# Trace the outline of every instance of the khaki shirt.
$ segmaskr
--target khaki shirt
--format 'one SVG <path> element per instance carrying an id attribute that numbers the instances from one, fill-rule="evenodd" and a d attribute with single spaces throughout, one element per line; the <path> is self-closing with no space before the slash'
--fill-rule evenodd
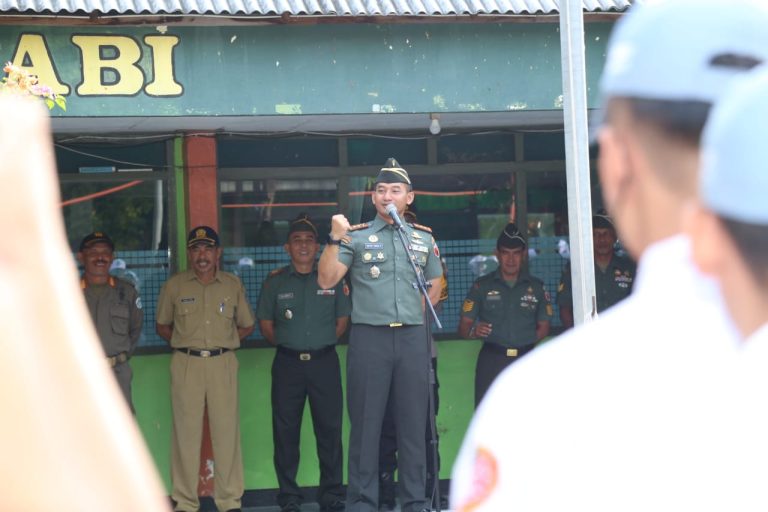
<path id="1" fill-rule="evenodd" d="M 174 325 L 170 344 L 174 348 L 191 348 L 200 349 L 223 348 L 235 349 L 241 346 L 237 328 L 253 327 L 255 321 L 253 313 L 245 295 L 244 286 L 238 277 L 228 272 L 218 271 L 212 283 L 202 284 L 191 270 L 172 276 L 162 287 L 158 301 L 156 320 L 160 325 Z"/>
<path id="2" fill-rule="evenodd" d="M 396 229 L 378 216 L 361 229 L 353 230 L 349 234 L 350 241 L 342 243 L 339 250 L 338 260 L 349 268 L 349 275 L 352 291 L 352 322 L 357 324 L 386 325 L 397 323 L 408 325 L 423 325 L 424 315 L 421 292 L 414 285 L 416 278 Z M 405 224 L 407 242 L 413 249 L 418 264 L 423 270 L 427 281 L 442 276 L 442 267 L 436 243 L 430 232 Z"/>
<path id="3" fill-rule="evenodd" d="M 107 284 L 98 286 L 88 286 L 85 280 L 81 278 L 81 286 L 93 322 L 106 355 L 112 357 L 124 351 L 129 355 L 133 352 L 139 340 L 142 331 L 143 321 L 143 313 L 141 300 L 136 290 L 130 283 L 111 276 Z"/>

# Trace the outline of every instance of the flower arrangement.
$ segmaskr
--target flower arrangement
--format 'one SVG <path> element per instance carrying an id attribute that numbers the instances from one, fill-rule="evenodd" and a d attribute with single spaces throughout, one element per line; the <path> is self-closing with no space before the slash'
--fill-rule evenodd
<path id="1" fill-rule="evenodd" d="M 66 112 L 66 98 L 60 95 L 56 95 L 50 87 L 45 85 L 39 84 L 37 76 L 29 73 L 23 68 L 7 62 L 2 70 L 8 75 L 0 80 L 0 93 L 8 93 L 35 96 L 44 100 L 47 106 L 51 110 L 57 106 Z"/>

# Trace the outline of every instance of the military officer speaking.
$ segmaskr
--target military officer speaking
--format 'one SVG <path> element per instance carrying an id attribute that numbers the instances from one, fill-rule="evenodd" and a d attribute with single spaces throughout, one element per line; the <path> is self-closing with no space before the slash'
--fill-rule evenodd
<path id="1" fill-rule="evenodd" d="M 317 498 L 321 512 L 340 511 L 344 509 L 342 476 L 343 456 L 341 435 L 342 427 L 343 402 L 339 359 L 335 349 L 337 341 L 347 328 L 351 309 L 348 286 L 342 280 L 332 289 L 321 289 L 317 282 L 316 256 L 319 250 L 316 227 L 307 216 L 302 214 L 291 222 L 285 249 L 291 259 L 291 263 L 272 272 L 263 283 L 257 309 L 260 330 L 266 339 L 277 347 L 272 366 L 272 415 L 275 469 L 280 489 L 277 500 L 282 512 L 298 512 L 303 498 L 296 480 L 299 461 L 299 449 L 302 418 L 306 400 L 309 399 L 320 467 L 320 479 Z"/>
<path id="2" fill-rule="evenodd" d="M 214 460 L 214 501 L 219 511 L 239 511 L 244 487 L 239 421 L 238 388 L 238 361 L 234 352 L 240 345 L 240 341 L 253 331 L 255 320 L 240 279 L 232 274 L 218 269 L 222 251 L 216 231 L 207 226 L 197 226 L 188 234 L 187 253 L 192 269 L 175 275 L 166 281 L 159 295 L 156 320 L 158 334 L 169 342 L 174 351 L 171 361 L 171 396 L 173 419 L 171 462 L 172 496 L 177 511 L 193 512 L 199 510 L 198 486 L 204 410 L 207 406 Z"/>
<path id="3" fill-rule="evenodd" d="M 463 303 L 459 326 L 459 335 L 468 339 L 478 338 L 484 341 L 477 360 L 475 380 L 475 406 L 477 407 L 495 378 L 508 366 L 535 347 L 536 343 L 545 337 L 549 332 L 552 309 L 548 295 L 544 290 L 542 281 L 523 270 L 527 243 L 515 225 L 509 222 L 497 239 L 496 253 L 499 263 L 497 270 L 476 280 Z"/>
<path id="4" fill-rule="evenodd" d="M 107 357 L 107 361 L 112 369 L 123 394 L 131 410 L 135 412 L 132 401 L 131 390 L 132 370 L 128 361 L 136 346 L 142 331 L 143 319 L 142 303 L 137 291 L 130 283 L 110 275 L 109 270 L 114 258 L 114 243 L 105 232 L 93 232 L 82 239 L 77 256 L 84 269 L 80 282 L 89 311 L 98 335 Z"/>
<path id="5" fill-rule="evenodd" d="M 344 215 L 334 215 L 327 244 L 320 259 L 318 282 L 323 289 L 332 289 L 348 271 L 352 287 L 352 323 L 347 360 L 347 401 L 351 427 L 349 446 L 347 511 L 374 511 L 378 509 L 378 459 L 381 428 L 388 398 L 392 392 L 397 433 L 400 505 L 404 512 L 420 511 L 425 508 L 426 449 L 424 435 L 427 420 L 430 356 L 423 299 L 415 284 L 417 280 L 400 238 L 404 236 L 431 287 L 428 292 L 430 301 L 436 305 L 440 298 L 442 269 L 437 246 L 428 227 L 404 224 L 404 234 L 395 228 L 386 207 L 393 204 L 400 219 L 408 205 L 415 201 L 409 174 L 391 157 L 377 175 L 371 199 L 378 215 L 370 222 L 351 227 Z"/>
<path id="6" fill-rule="evenodd" d="M 612 220 L 604 209 L 600 209 L 592 218 L 594 259 L 597 306 L 597 312 L 602 312 L 628 296 L 631 292 L 636 270 L 636 264 L 627 256 L 616 254 L 614 248 L 617 241 L 616 230 Z M 558 289 L 557 300 L 562 324 L 566 329 L 574 326 L 570 265 L 565 266 Z"/>

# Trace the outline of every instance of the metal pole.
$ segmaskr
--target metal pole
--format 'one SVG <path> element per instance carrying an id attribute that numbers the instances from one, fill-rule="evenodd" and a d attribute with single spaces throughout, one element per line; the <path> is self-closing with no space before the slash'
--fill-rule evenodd
<path id="1" fill-rule="evenodd" d="M 591 220 L 592 215 L 591 200 L 585 68 L 585 51 L 582 0 L 560 0 L 560 25 L 566 160 L 567 195 L 568 203 L 572 283 L 573 296 L 574 320 L 576 326 L 596 318 L 596 301 Z"/>

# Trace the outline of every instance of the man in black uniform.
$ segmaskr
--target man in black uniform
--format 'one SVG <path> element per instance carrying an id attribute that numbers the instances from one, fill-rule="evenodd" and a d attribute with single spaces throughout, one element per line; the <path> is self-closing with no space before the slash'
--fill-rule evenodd
<path id="1" fill-rule="evenodd" d="M 305 401 L 309 398 L 320 466 L 320 480 L 317 499 L 322 512 L 340 511 L 344 508 L 342 478 L 342 445 L 341 438 L 343 403 L 339 360 L 335 348 L 337 340 L 347 328 L 351 306 L 348 287 L 342 279 L 333 289 L 323 290 L 318 287 L 315 260 L 319 247 L 316 228 L 305 214 L 291 222 L 285 250 L 291 256 L 291 264 L 273 271 L 263 284 L 257 309 L 260 329 L 265 338 L 278 347 L 272 366 L 272 410 L 275 468 L 280 488 L 277 500 L 282 512 L 298 512 L 303 498 L 296 481 L 299 459 L 300 434 Z"/>
<path id="2" fill-rule="evenodd" d="M 399 484 L 401 510 L 408 512 L 422 511 L 425 506 L 425 450 L 424 434 L 427 418 L 430 350 L 428 342 L 423 297 L 415 285 L 416 279 L 402 242 L 409 245 L 430 286 L 428 299 L 435 305 L 440 297 L 442 271 L 438 248 L 428 227 L 405 224 L 401 230 L 396 230 L 386 208 L 393 204 L 400 219 L 414 197 L 408 173 L 391 157 L 377 176 L 371 198 L 378 215 L 369 223 L 352 226 L 342 214 L 334 215 L 328 242 L 320 259 L 318 282 L 324 290 L 335 286 L 348 271 L 353 291 L 352 324 L 347 362 L 347 398 L 351 429 L 349 447 L 349 482 L 347 496 L 347 510 L 351 512 L 376 511 L 378 507 L 378 458 L 382 421 L 389 396 L 393 395 L 398 446 Z"/>
<path id="3" fill-rule="evenodd" d="M 105 232 L 93 232 L 82 239 L 77 256 L 84 269 L 80 283 L 96 330 L 106 354 L 108 363 L 113 370 L 114 374 L 131 410 L 135 412 L 132 402 L 131 393 L 132 371 L 128 361 L 136 346 L 142 331 L 143 319 L 142 303 L 137 291 L 130 283 L 110 275 L 109 270 L 114 258 L 114 243 Z"/>
<path id="4" fill-rule="evenodd" d="M 545 337 L 549 332 L 552 308 L 541 280 L 530 275 L 523 269 L 527 244 L 515 224 L 509 223 L 498 237 L 496 250 L 499 266 L 495 272 L 478 278 L 469 291 L 463 304 L 459 326 L 459 335 L 466 339 L 478 338 L 484 341 L 478 357 L 475 381 L 475 402 L 476 408 L 495 378 L 508 366 L 535 347 L 536 343 Z"/>

